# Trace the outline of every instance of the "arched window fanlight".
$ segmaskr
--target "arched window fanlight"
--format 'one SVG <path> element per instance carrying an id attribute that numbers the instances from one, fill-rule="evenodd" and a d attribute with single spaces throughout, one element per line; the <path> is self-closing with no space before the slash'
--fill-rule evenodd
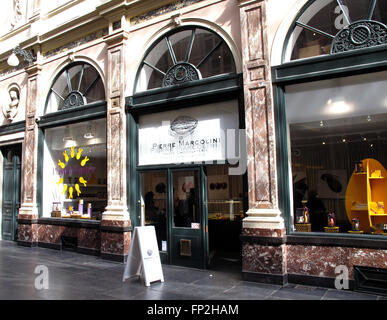
<path id="1" fill-rule="evenodd" d="M 139 69 L 136 79 L 136 92 L 163 87 L 167 87 L 222 74 L 235 73 L 236 71 L 234 60 L 231 51 L 223 39 L 215 33 L 204 28 L 198 27 L 189 27 L 176 29 L 157 40 L 145 57 Z"/>
<path id="2" fill-rule="evenodd" d="M 327 54 L 332 54 L 387 44 L 387 1 L 383 0 L 315 0 L 308 4 L 295 21 L 294 28 L 289 35 L 287 47 L 285 51 L 284 61 L 294 60 Z"/>
<path id="3" fill-rule="evenodd" d="M 49 113 L 81 106 L 94 102 L 105 100 L 105 91 L 101 76 L 95 68 L 87 63 L 79 62 L 67 66 L 61 71 L 55 79 L 48 96 L 45 113 Z"/>

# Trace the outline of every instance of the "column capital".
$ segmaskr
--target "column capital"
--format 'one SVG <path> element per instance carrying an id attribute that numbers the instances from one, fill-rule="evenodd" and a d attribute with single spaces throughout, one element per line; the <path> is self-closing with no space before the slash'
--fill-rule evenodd
<path id="1" fill-rule="evenodd" d="M 127 31 L 123 30 L 119 30 L 117 31 L 112 33 L 108 35 L 103 38 L 106 43 L 109 47 L 108 46 L 108 50 L 115 46 L 122 44 L 124 44 L 127 39 L 128 39 L 129 35 Z"/>
<path id="2" fill-rule="evenodd" d="M 37 75 L 41 72 L 42 68 L 42 66 L 41 65 L 37 63 L 33 63 L 33 64 L 26 67 L 25 70 L 28 75 L 28 77 L 36 76 Z"/>
<path id="3" fill-rule="evenodd" d="M 238 0 L 239 4 L 239 7 L 242 7 L 255 4 L 257 4 L 267 1 L 265 0 Z"/>

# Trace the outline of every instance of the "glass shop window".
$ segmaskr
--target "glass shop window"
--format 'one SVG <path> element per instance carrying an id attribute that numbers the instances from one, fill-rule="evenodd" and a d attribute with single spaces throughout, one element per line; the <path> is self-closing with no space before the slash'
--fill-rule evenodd
<path id="1" fill-rule="evenodd" d="M 45 113 L 49 113 L 81 106 L 95 102 L 105 100 L 104 86 L 101 77 L 96 69 L 87 63 L 76 63 L 70 65 L 60 72 L 56 78 L 50 90 L 47 101 Z"/>
<path id="2" fill-rule="evenodd" d="M 316 0 L 308 7 L 305 10 L 297 20 L 295 26 L 290 35 L 285 57 L 285 61 L 295 60 L 305 58 L 322 55 L 330 53 L 332 40 L 338 33 L 349 26 L 349 25 L 362 20 L 371 20 L 387 25 L 387 1 L 359 0 Z M 366 42 L 367 32 L 367 28 L 360 28 L 352 34 L 357 43 Z M 374 24 L 371 28 L 378 27 Z"/>
<path id="3" fill-rule="evenodd" d="M 222 74 L 235 73 L 236 71 L 234 60 L 231 52 L 224 40 L 219 36 L 213 32 L 202 28 L 190 28 L 178 29 L 159 39 L 145 57 L 137 75 L 136 91 L 138 92 L 156 88 L 166 87 L 183 83 L 194 80 L 198 80 Z"/>
<path id="4" fill-rule="evenodd" d="M 387 202 L 387 105 L 387 71 L 285 86 L 286 112 L 289 136 L 292 176 L 294 230 L 304 232 L 322 232 L 372 234 L 387 234 L 387 211 L 385 207 Z"/>
<path id="5" fill-rule="evenodd" d="M 103 211 L 107 204 L 106 133 L 106 119 L 100 119 L 46 129 L 44 133 L 45 138 L 43 172 L 43 216 L 100 220 Z"/>

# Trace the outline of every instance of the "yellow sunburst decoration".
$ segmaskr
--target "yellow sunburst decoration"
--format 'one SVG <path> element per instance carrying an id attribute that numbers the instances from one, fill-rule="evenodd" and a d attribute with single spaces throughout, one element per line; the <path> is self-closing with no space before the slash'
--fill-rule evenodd
<path id="1" fill-rule="evenodd" d="M 63 173 L 59 180 L 56 184 L 57 184 L 59 188 L 61 184 L 63 184 L 63 188 L 61 192 L 64 196 L 68 193 L 68 199 L 73 199 L 74 191 L 76 192 L 78 197 L 82 193 L 81 189 L 81 185 L 86 188 L 87 186 L 87 181 L 81 175 L 78 179 L 73 185 L 64 184 L 64 177 L 65 173 Z M 73 160 L 74 158 L 80 162 L 80 166 L 83 168 L 90 159 L 86 156 L 81 160 L 83 149 L 79 147 L 76 153 L 75 147 L 71 147 L 68 155 L 67 149 L 62 153 L 64 157 L 64 162 L 59 158 L 57 163 L 59 167 L 64 170 L 70 159 L 70 156 Z"/>

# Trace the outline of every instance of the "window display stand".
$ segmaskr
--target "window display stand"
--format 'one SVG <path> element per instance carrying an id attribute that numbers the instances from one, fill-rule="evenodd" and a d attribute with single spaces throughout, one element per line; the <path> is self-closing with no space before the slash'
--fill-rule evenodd
<path id="1" fill-rule="evenodd" d="M 339 227 L 337 226 L 333 226 L 335 227 L 324 227 L 324 231 L 330 233 L 339 233 Z"/>
<path id="2" fill-rule="evenodd" d="M 297 232 L 311 232 L 311 224 L 303 223 L 305 224 L 297 224 L 296 222 L 295 227 Z"/>
<path id="3" fill-rule="evenodd" d="M 359 218 L 360 231 L 367 233 L 375 232 L 379 234 L 384 234 L 380 227 L 386 223 L 387 223 L 387 215 L 384 210 L 384 203 L 387 203 L 387 193 L 384 191 L 387 190 L 387 173 L 384 167 L 375 159 L 365 159 L 361 161 L 364 169 L 361 171 L 354 171 L 350 179 L 346 192 L 346 210 L 349 221 L 353 218 Z"/>

